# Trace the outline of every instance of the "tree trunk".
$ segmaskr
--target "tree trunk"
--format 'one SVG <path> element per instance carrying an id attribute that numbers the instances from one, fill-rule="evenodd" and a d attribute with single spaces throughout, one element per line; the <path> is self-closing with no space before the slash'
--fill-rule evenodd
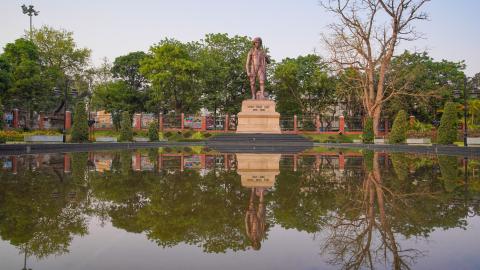
<path id="1" fill-rule="evenodd" d="M 375 136 L 379 136 L 379 130 L 382 124 L 380 120 L 381 110 L 381 106 L 377 106 L 373 111 L 372 115 L 371 116 L 373 120 L 373 124 L 374 132 Z"/>

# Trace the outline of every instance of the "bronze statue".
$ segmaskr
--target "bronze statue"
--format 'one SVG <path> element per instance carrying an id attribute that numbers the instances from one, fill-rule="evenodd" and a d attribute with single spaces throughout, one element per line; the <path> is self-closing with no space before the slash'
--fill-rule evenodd
<path id="1" fill-rule="evenodd" d="M 265 86 L 266 70 L 266 64 L 270 63 L 269 59 L 262 47 L 262 39 L 259 37 L 257 37 L 252 40 L 253 45 L 248 54 L 246 64 L 246 71 L 249 78 L 252 95 L 252 99 L 265 99 L 265 94 L 264 90 Z M 257 77 L 259 82 L 260 87 L 260 91 L 256 93 L 255 82 Z"/>

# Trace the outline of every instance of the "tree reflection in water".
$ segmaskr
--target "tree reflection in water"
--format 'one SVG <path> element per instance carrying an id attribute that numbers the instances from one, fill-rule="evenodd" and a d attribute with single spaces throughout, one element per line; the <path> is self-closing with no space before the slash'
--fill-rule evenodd
<path id="1" fill-rule="evenodd" d="M 408 196 L 408 194 L 397 194 L 383 185 L 378 153 L 369 153 L 365 156 L 366 172 L 362 184 L 358 185 L 357 189 L 350 190 L 351 200 L 342 207 L 340 212 L 334 214 L 325 228 L 330 234 L 325 240 L 323 252 L 332 255 L 330 263 L 342 265 L 344 269 L 359 269 L 363 267 L 373 268 L 381 259 L 386 264 L 391 257 L 391 268 L 396 269 L 409 268 L 409 261 L 421 254 L 418 250 L 412 249 L 402 250 L 396 239 L 386 213 L 386 203 L 390 203 L 402 196 Z M 366 160 L 370 158 L 374 160 Z"/>
<path id="2" fill-rule="evenodd" d="M 238 172 L 228 168 L 235 167 L 235 155 L 183 155 L 172 153 L 159 155 L 158 151 L 133 151 L 15 157 L 16 167 L 2 173 L 0 180 L 0 236 L 27 255 L 39 258 L 66 253 L 74 237 L 88 234 L 87 225 L 91 217 L 98 218 L 128 232 L 141 233 L 161 247 L 170 247 L 183 243 L 201 247 L 204 252 L 215 253 L 253 249 L 258 250 L 267 237 L 270 224 L 305 232 L 321 237 L 321 251 L 330 263 L 345 269 L 372 268 L 379 265 L 395 269 L 409 269 L 423 253 L 405 246 L 404 238 L 419 237 L 427 238 L 434 229 L 465 228 L 468 215 L 478 215 L 479 209 L 480 179 L 478 174 L 480 163 L 472 159 L 468 165 L 471 176 L 467 184 L 456 157 L 438 157 L 397 154 L 388 155 L 370 152 L 361 153 L 318 153 L 282 157 L 279 168 L 271 167 L 268 185 L 244 185 Z"/>

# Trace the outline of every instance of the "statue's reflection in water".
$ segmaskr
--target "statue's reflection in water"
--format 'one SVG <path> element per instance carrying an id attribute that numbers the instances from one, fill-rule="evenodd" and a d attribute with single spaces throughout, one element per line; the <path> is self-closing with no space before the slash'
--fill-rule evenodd
<path id="1" fill-rule="evenodd" d="M 253 250 L 259 250 L 261 246 L 261 241 L 264 239 L 267 228 L 266 219 L 266 214 L 264 200 L 264 193 L 267 191 L 263 188 L 251 188 L 250 198 L 248 208 L 246 212 L 245 219 L 246 234 L 251 241 Z"/>
<path id="2" fill-rule="evenodd" d="M 266 209 L 264 197 L 268 189 L 274 186 L 276 176 L 280 173 L 279 167 L 281 154 L 238 154 L 236 155 L 238 167 L 237 172 L 241 177 L 242 186 L 251 189 L 250 198 L 245 217 L 245 225 L 246 233 L 252 244 L 252 248 L 255 250 L 259 250 L 261 246 L 261 242 L 265 237 L 268 226 L 266 219 Z"/>

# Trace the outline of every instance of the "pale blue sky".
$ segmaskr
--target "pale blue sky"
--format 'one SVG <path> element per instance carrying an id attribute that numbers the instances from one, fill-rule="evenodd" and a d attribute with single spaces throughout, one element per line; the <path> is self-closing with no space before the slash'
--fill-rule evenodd
<path id="1" fill-rule="evenodd" d="M 0 0 L 0 43 L 1 47 L 19 37 L 28 27 L 28 17 L 21 12 L 21 4 L 32 4 L 40 11 L 40 15 L 34 18 L 34 25 L 39 26 L 44 24 L 73 31 L 77 42 L 81 46 L 93 49 L 92 61 L 98 64 L 103 56 L 112 60 L 117 56 L 133 51 L 142 50 L 146 51 L 153 44 L 166 37 L 175 38 L 184 41 L 199 40 L 207 33 L 214 33 L 218 32 L 251 36 L 261 36 L 276 60 L 314 52 L 325 55 L 320 39 L 320 33 L 326 30 L 326 25 L 335 20 L 320 7 L 317 0 L 244 0 L 240 1 L 216 0 L 102 0 L 90 1 L 42 0 Z M 467 64 L 467 74 L 471 76 L 480 71 L 480 37 L 479 22 L 480 0 L 433 0 L 424 8 L 430 14 L 430 21 L 418 22 L 416 27 L 425 35 L 425 39 L 403 44 L 402 48 L 420 51 L 427 50 L 436 60 L 445 59 L 453 61 L 465 60 Z"/>

